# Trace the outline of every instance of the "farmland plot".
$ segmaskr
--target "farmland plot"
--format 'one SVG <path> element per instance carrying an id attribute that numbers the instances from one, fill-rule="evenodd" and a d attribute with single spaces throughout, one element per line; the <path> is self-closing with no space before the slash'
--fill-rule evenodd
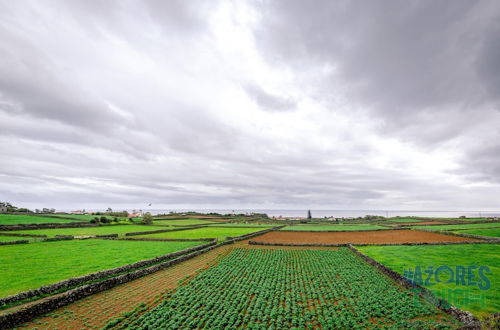
<path id="1" fill-rule="evenodd" d="M 281 229 L 283 231 L 355 231 L 372 230 L 376 230 L 391 229 L 383 226 L 366 224 L 354 225 L 338 225 L 332 224 L 330 225 L 303 225 L 287 226 Z"/>
<path id="2" fill-rule="evenodd" d="M 144 308 L 148 309 L 157 305 L 162 300 L 163 296 L 178 287 L 180 281 L 195 276 L 200 272 L 215 264 L 232 249 L 232 245 L 226 245 L 152 274 L 85 298 L 57 310 L 45 316 L 36 319 L 20 328 L 30 329 L 80 329 L 84 328 L 101 329 L 109 323 L 113 323 L 136 310 Z"/>
<path id="3" fill-rule="evenodd" d="M 411 228 L 415 229 L 418 229 L 444 231 L 448 231 L 465 229 L 492 228 L 500 228 L 500 222 L 498 223 L 488 223 L 466 224 L 445 225 L 423 226 L 414 226 Z"/>
<path id="4" fill-rule="evenodd" d="M 280 231 L 270 232 L 253 239 L 255 241 L 269 243 L 296 244 L 344 244 L 348 243 L 361 244 L 405 243 L 442 242 L 478 241 L 475 239 L 466 238 L 434 233 L 425 232 L 413 230 L 382 230 L 380 231 L 367 231 L 345 232 L 292 232 Z"/>
<path id="5" fill-rule="evenodd" d="M 28 240 L 31 238 L 27 237 L 23 237 L 9 236 L 4 236 L 0 235 L 0 242 L 6 242 L 22 240 Z"/>
<path id="6" fill-rule="evenodd" d="M 203 220 L 195 219 L 191 219 L 173 220 L 163 219 L 161 220 L 155 220 L 154 219 L 153 224 L 158 225 L 172 226 L 170 225 L 182 226 L 203 225 L 207 225 L 215 223 L 216 222 Z"/>
<path id="7" fill-rule="evenodd" d="M 71 223 L 78 222 L 78 219 L 73 220 L 53 217 L 46 217 L 39 215 L 27 215 L 5 214 L 0 214 L 0 225 L 6 225 L 27 224 L 31 224 L 54 223 Z"/>
<path id="8" fill-rule="evenodd" d="M 265 229 L 258 227 L 252 228 L 236 227 L 232 228 L 220 227 L 214 227 L 210 226 L 201 228 L 178 231 L 160 233 L 143 235 L 139 236 L 134 236 L 134 238 L 153 238 L 186 239 L 212 238 L 216 238 L 222 240 L 229 236 L 233 237 L 247 234 Z"/>
<path id="9" fill-rule="evenodd" d="M 131 318 L 120 323 L 116 326 L 141 329 L 165 328 L 170 329 L 243 327 L 253 329 L 314 328 L 318 327 L 360 329 L 370 327 L 390 326 L 395 328 L 410 327 L 455 327 L 458 323 L 428 303 L 410 294 L 345 248 L 334 250 L 236 249 L 216 266 L 207 270 L 179 289 L 158 306 L 137 319 Z"/>
<path id="10" fill-rule="evenodd" d="M 169 228 L 159 226 L 145 225 L 105 225 L 107 226 L 89 227 L 66 228 L 44 229 L 29 230 L 13 231 L 9 233 L 15 233 L 35 235 L 46 235 L 49 237 L 53 237 L 57 235 L 84 236 L 106 235 L 113 234 L 119 234 L 119 235 L 132 232 L 143 232 L 157 230 L 164 230 Z"/>
<path id="11" fill-rule="evenodd" d="M 457 230 L 453 232 L 457 233 L 462 233 L 476 235 L 500 238 L 500 227 L 496 228 L 484 229 L 477 229 Z"/>
<path id="12" fill-rule="evenodd" d="M 159 242 L 104 240 L 78 240 L 47 242 L 41 242 L 32 244 L 12 245 L 6 245 L 0 246 L 0 259 L 2 263 L 0 270 L 0 297 L 3 297 L 57 282 L 73 277 L 89 274 L 98 271 L 117 267 L 143 260 L 152 258 L 205 243 L 207 242 Z"/>
<path id="13" fill-rule="evenodd" d="M 468 244 L 464 245 L 404 246 L 373 246 L 357 247 L 357 249 L 400 274 L 410 277 L 408 270 L 412 270 L 414 280 L 417 267 L 421 268 L 423 285 L 440 297 L 458 307 L 480 316 L 500 311 L 500 260 L 498 256 L 499 244 Z M 483 277 L 478 273 L 481 266 L 486 266 L 490 270 L 484 269 Z M 436 279 L 436 270 L 443 266 L 443 271 L 439 271 Z M 429 266 L 435 272 L 429 277 Z M 465 275 L 459 277 L 459 272 Z M 428 273 L 424 273 L 426 269 Z"/>

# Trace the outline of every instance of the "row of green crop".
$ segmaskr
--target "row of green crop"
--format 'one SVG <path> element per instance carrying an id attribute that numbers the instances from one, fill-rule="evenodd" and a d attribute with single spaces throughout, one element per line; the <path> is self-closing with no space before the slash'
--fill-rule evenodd
<path id="1" fill-rule="evenodd" d="M 252 329 L 315 328 L 339 328 L 360 329 L 387 326 L 398 328 L 408 327 L 427 328 L 457 326 L 457 322 L 433 306 L 402 289 L 347 249 L 343 248 L 337 250 L 298 250 L 236 249 L 216 266 L 209 269 L 178 290 L 157 307 L 137 319 L 128 319 L 118 326 L 140 329 L 164 328 L 168 329 L 209 328 L 233 328 L 240 327 Z"/>

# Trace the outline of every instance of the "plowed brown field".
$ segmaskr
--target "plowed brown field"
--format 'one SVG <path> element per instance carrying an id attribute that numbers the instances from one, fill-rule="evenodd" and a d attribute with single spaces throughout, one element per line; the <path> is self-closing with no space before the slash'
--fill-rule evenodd
<path id="1" fill-rule="evenodd" d="M 441 234 L 412 230 L 383 230 L 381 231 L 367 231 L 345 232 L 291 232 L 280 231 L 270 232 L 252 239 L 253 241 L 271 243 L 296 244 L 344 244 L 348 243 L 369 244 L 398 243 L 415 243 L 448 242 L 477 241 L 480 240 Z"/>

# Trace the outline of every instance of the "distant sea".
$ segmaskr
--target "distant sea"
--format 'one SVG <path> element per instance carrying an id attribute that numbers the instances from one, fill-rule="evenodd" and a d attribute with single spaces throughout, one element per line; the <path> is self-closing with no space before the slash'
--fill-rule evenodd
<path id="1" fill-rule="evenodd" d="M 475 217 L 496 217 L 500 216 L 500 211 L 491 211 L 487 212 L 475 211 L 423 211 L 401 210 L 394 210 L 390 211 L 382 210 L 317 210 L 311 209 L 312 216 L 316 218 L 329 217 L 361 217 L 367 215 L 376 215 L 388 217 L 403 216 L 432 217 L 456 217 L 465 216 L 470 218 Z M 171 212 L 181 212 L 194 211 L 202 213 L 209 213 L 211 212 L 223 214 L 235 213 L 239 214 L 254 213 L 265 213 L 269 216 L 298 217 L 307 217 L 307 209 L 299 210 L 260 209 L 144 209 L 142 210 L 150 212 L 154 215 L 159 214 L 165 214 Z"/>

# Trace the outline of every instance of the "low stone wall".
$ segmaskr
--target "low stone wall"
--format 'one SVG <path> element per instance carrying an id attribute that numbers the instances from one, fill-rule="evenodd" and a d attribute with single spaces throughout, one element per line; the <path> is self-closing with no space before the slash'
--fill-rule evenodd
<path id="1" fill-rule="evenodd" d="M 5 225 L 0 225 L 0 231 L 7 231 L 28 230 L 44 229 L 67 228 L 91 227 L 98 227 L 98 224 L 91 224 L 87 222 L 76 222 L 72 223 L 55 223 L 33 224 L 27 224 Z"/>
<path id="2" fill-rule="evenodd" d="M 1 236 L 21 237 L 32 237 L 37 238 L 35 237 L 42 238 L 47 237 L 47 235 L 38 235 L 30 234 L 12 233 L 0 233 Z"/>
<path id="3" fill-rule="evenodd" d="M 71 236 L 63 236 L 59 237 L 42 238 L 41 242 L 50 242 L 66 240 L 73 240 L 73 237 Z"/>
<path id="4" fill-rule="evenodd" d="M 474 315 L 467 311 L 463 311 L 449 304 L 448 302 L 437 297 L 429 290 L 407 279 L 398 273 L 390 269 L 366 255 L 362 253 L 351 245 L 347 246 L 351 251 L 386 275 L 397 283 L 408 289 L 415 289 L 419 296 L 426 300 L 444 312 L 452 316 L 459 321 L 462 322 L 467 329 L 481 329 L 481 324 L 479 321 Z"/>
<path id="5" fill-rule="evenodd" d="M 217 240 L 213 238 L 185 239 L 178 239 L 158 238 L 146 238 L 142 237 L 138 238 L 129 238 L 125 237 L 127 238 L 120 238 L 115 240 L 123 240 L 142 241 L 164 241 L 168 242 L 175 241 L 182 241 L 186 242 L 195 241 L 207 241 L 216 242 Z"/>
<path id="6" fill-rule="evenodd" d="M 285 246 L 306 247 L 343 247 L 348 246 L 348 243 L 334 244 L 314 244 L 302 243 L 304 244 L 296 243 L 292 243 L 294 244 L 288 243 L 277 243 L 265 242 L 253 241 L 249 241 L 248 244 L 252 245 L 273 246 Z"/>
<path id="7" fill-rule="evenodd" d="M 0 242 L 0 245 L 9 245 L 22 244 L 26 244 L 30 242 L 27 240 L 17 240 L 15 241 L 10 241 L 4 242 Z"/>
<path id="8" fill-rule="evenodd" d="M 235 237 L 228 237 L 229 240 L 236 241 L 244 240 L 250 238 L 264 234 L 268 232 L 278 230 L 284 227 L 285 226 L 278 226 L 276 227 L 275 227 L 259 231 L 243 235 Z"/>
<path id="9" fill-rule="evenodd" d="M 167 232 L 180 231 L 184 230 L 195 229 L 199 228 L 206 227 L 205 225 L 201 225 L 199 226 L 194 226 L 170 229 L 164 229 L 148 231 L 134 232 L 126 233 L 125 236 L 134 236 L 151 234 Z"/>
<path id="10" fill-rule="evenodd" d="M 21 308 L 11 313 L 5 314 L 0 314 L 0 329 L 8 329 L 29 321 L 37 317 L 74 302 L 87 296 L 107 290 L 116 286 L 139 278 L 148 275 L 199 255 L 226 244 L 231 244 L 230 240 L 217 244 L 212 244 L 209 246 L 191 253 L 185 254 L 175 259 L 171 260 L 146 268 L 138 270 L 125 274 L 110 278 L 100 282 L 82 286 L 48 298 L 44 299 L 37 303 L 30 304 L 24 308 Z"/>
<path id="11" fill-rule="evenodd" d="M 158 257 L 141 261 L 123 266 L 111 269 L 101 271 L 86 275 L 65 280 L 33 290 L 26 291 L 0 299 L 0 306 L 40 295 L 49 294 L 62 289 L 76 286 L 89 281 L 101 279 L 110 276 L 126 271 L 146 266 L 160 262 L 164 260 L 176 257 L 185 254 L 200 250 L 215 245 L 215 242 L 208 243 L 171 253 Z"/>

